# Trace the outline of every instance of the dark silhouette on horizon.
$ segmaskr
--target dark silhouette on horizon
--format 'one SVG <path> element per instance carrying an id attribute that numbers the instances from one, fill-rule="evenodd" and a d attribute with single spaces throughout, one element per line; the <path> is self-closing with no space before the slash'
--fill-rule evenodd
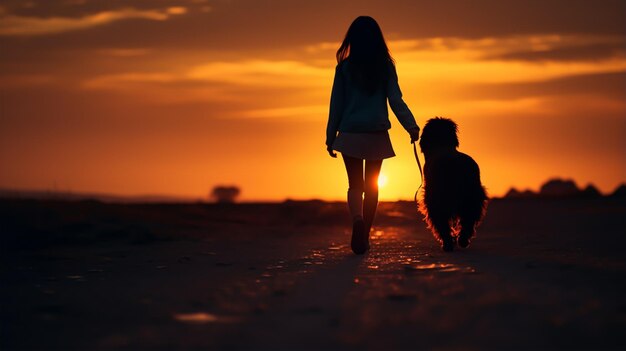
<path id="1" fill-rule="evenodd" d="M 620 184 L 622 185 L 618 186 L 610 196 L 614 198 L 626 199 L 626 184 Z"/>
<path id="2" fill-rule="evenodd" d="M 326 147 L 330 157 L 337 157 L 335 151 L 341 152 L 348 176 L 349 188 L 347 194 L 347 201 L 353 224 L 351 247 L 354 253 L 362 254 L 369 250 L 369 234 L 373 224 L 378 204 L 378 179 L 383 159 L 395 156 L 388 133 L 391 126 L 388 116 L 387 101 L 394 113 L 413 141 L 418 139 L 419 129 L 411 112 L 402 98 L 394 62 L 378 23 L 370 16 L 360 16 L 352 22 L 336 54 L 337 64 L 332 89 L 329 116 L 326 132 Z"/>
<path id="3" fill-rule="evenodd" d="M 214 199 L 218 203 L 234 203 L 236 199 L 240 194 L 241 192 L 240 188 L 233 186 L 215 186 L 210 194 L 210 198 Z"/>
<path id="4" fill-rule="evenodd" d="M 624 198 L 626 194 L 626 184 L 621 184 L 612 192 L 605 195 L 601 193 L 595 185 L 590 183 L 583 188 L 578 187 L 574 180 L 570 179 L 552 178 L 541 185 L 539 192 L 534 192 L 528 189 L 521 191 L 513 187 L 502 197 L 508 199 L 531 198 L 552 198 L 556 199 L 561 198 L 598 198 L 603 197 L 620 198 Z"/>
<path id="5" fill-rule="evenodd" d="M 540 194 L 544 196 L 569 196 L 574 195 L 580 192 L 580 191 L 573 180 L 552 179 L 542 185 L 540 189 Z"/>
<path id="6" fill-rule="evenodd" d="M 481 184 L 479 166 L 471 157 L 457 150 L 459 145 L 457 124 L 450 119 L 439 117 L 428 120 L 424 128 L 419 143 L 421 150 L 425 157 L 424 174 L 424 195 L 419 207 L 428 225 L 435 237 L 441 244 L 444 251 L 452 251 L 457 243 L 459 247 L 467 248 L 475 234 L 476 228 L 480 223 L 485 214 L 488 199 L 484 188 Z"/>

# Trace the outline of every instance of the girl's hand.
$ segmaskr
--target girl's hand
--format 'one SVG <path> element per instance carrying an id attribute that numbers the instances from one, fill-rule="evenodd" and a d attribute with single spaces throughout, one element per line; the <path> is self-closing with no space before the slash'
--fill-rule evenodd
<path id="1" fill-rule="evenodd" d="M 337 156 L 337 155 L 332 148 L 333 147 L 328 146 L 327 149 L 327 151 L 331 157 L 336 158 Z"/>
<path id="2" fill-rule="evenodd" d="M 417 142 L 419 138 L 420 127 L 415 127 L 415 128 L 409 129 L 408 132 L 410 135 L 411 139 L 411 143 Z"/>

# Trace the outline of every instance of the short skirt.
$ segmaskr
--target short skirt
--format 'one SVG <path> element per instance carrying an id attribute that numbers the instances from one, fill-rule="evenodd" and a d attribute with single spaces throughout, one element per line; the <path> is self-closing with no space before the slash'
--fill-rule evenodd
<path id="1" fill-rule="evenodd" d="M 378 132 L 359 133 L 339 132 L 339 133 L 332 146 L 334 150 L 338 151 L 347 156 L 368 160 L 379 160 L 394 157 L 395 155 L 388 132 L 386 131 L 382 131 Z"/>

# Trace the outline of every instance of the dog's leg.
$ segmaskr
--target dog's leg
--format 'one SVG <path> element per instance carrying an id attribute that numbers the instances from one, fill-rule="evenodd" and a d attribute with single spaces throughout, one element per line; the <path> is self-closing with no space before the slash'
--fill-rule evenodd
<path id="1" fill-rule="evenodd" d="M 466 249 L 469 245 L 476 232 L 476 228 L 480 222 L 483 214 L 485 197 L 484 193 L 472 197 L 463 202 L 460 211 L 460 224 L 461 228 L 458 239 L 459 246 Z"/>
<path id="2" fill-rule="evenodd" d="M 451 234 L 451 229 L 450 225 L 449 218 L 432 218 L 432 222 L 435 233 L 435 238 L 441 243 L 443 251 L 453 251 L 455 243 L 455 241 Z"/>
<path id="3" fill-rule="evenodd" d="M 458 242 L 459 246 L 463 248 L 467 248 L 475 234 L 475 230 L 477 222 L 472 218 L 461 218 L 461 230 L 458 238 Z"/>

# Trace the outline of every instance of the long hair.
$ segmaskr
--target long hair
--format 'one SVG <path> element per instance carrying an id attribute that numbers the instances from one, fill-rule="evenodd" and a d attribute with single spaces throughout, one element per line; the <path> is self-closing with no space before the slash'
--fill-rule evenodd
<path id="1" fill-rule="evenodd" d="M 348 71 L 353 81 L 361 88 L 370 93 L 374 92 L 386 82 L 390 65 L 395 63 L 390 53 L 381 30 L 378 24 L 372 17 L 366 16 L 359 16 L 352 23 L 349 28 L 341 45 L 337 51 L 336 56 L 338 64 L 345 61 L 349 62 Z"/>

